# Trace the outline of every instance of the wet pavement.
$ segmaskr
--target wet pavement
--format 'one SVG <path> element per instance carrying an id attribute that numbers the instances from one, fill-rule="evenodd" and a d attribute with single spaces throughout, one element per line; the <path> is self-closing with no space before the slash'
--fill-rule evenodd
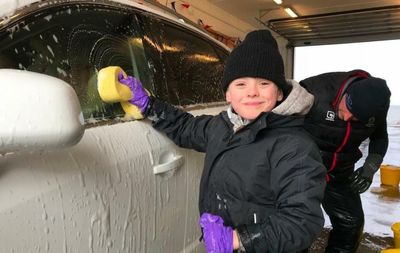
<path id="1" fill-rule="evenodd" d="M 380 173 L 379 171 L 375 174 L 373 182 L 369 190 L 361 195 L 365 217 L 364 235 L 360 246 L 356 253 L 379 253 L 382 249 L 394 247 L 393 234 L 391 229 L 391 225 L 396 222 L 400 222 L 400 193 L 399 188 L 381 185 Z M 383 164 L 388 164 L 400 166 L 400 126 L 388 126 L 389 138 L 389 148 L 384 160 Z M 329 218 L 325 215 L 325 227 L 321 235 L 318 239 L 312 246 L 310 252 L 313 253 L 322 253 L 326 244 L 327 237 L 330 226 Z M 368 143 L 366 142 L 361 147 L 362 153 L 367 154 Z M 360 167 L 365 161 L 361 160 L 356 164 L 356 168 Z"/>
<path id="2" fill-rule="evenodd" d="M 384 237 L 368 234 L 370 233 L 364 233 L 362 240 L 358 249 L 356 253 L 378 253 L 383 249 L 388 248 L 392 248 L 394 243 L 392 237 Z M 309 251 L 311 253 L 324 253 L 324 251 L 326 244 L 329 230 L 328 228 L 324 228 L 322 232 L 320 237 L 314 242 Z"/>

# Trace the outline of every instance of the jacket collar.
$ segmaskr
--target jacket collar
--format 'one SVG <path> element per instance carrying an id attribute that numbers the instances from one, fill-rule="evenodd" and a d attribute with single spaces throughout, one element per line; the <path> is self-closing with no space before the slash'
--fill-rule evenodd
<path id="1" fill-rule="evenodd" d="M 265 129 L 283 128 L 290 127 L 297 127 L 302 126 L 304 122 L 304 116 L 286 115 L 281 115 L 271 112 L 266 112 L 261 114 L 254 120 L 248 123 L 248 124 L 237 130 L 237 133 L 241 135 L 244 134 L 249 141 L 254 140 L 258 133 Z M 234 134 L 233 129 L 233 124 L 230 120 L 228 116 L 228 112 L 226 111 L 222 113 L 222 117 L 232 132 L 232 136 Z"/>
<path id="2" fill-rule="evenodd" d="M 370 75 L 368 72 L 361 70 L 353 70 L 355 71 L 351 71 L 349 76 L 343 80 L 340 86 L 335 98 L 332 102 L 331 104 L 334 109 L 336 110 L 341 99 L 345 93 L 346 90 L 351 84 L 353 82 L 356 80 L 363 79 L 370 77 Z"/>
<path id="3" fill-rule="evenodd" d="M 282 115 L 304 115 L 308 113 L 312 106 L 314 102 L 314 96 L 310 93 L 297 82 L 293 80 L 287 80 L 287 83 L 292 86 L 292 88 L 286 99 L 271 111 L 275 113 Z"/>
<path id="4" fill-rule="evenodd" d="M 243 118 L 234 112 L 232 106 L 230 105 L 227 110 L 227 115 L 230 121 L 233 125 L 233 131 L 235 132 L 239 130 L 250 123 L 252 121 Z"/>

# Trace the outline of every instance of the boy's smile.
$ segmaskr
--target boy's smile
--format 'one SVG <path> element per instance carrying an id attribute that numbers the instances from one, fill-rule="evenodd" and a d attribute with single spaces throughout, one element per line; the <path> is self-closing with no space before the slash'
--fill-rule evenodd
<path id="1" fill-rule="evenodd" d="M 246 119 L 251 120 L 255 119 L 263 112 L 271 111 L 275 106 L 277 102 L 283 100 L 283 95 L 279 88 L 275 84 L 275 83 L 269 80 L 261 78 L 246 77 L 242 78 L 238 78 L 231 82 L 226 93 L 226 99 L 231 105 L 235 112 L 240 116 Z"/>

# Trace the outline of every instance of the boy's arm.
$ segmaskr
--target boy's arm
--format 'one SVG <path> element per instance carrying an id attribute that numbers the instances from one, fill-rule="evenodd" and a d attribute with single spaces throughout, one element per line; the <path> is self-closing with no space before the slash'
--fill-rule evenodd
<path id="1" fill-rule="evenodd" d="M 186 148 L 191 148 L 201 152 L 205 152 L 207 141 L 207 130 L 209 123 L 213 117 L 207 116 L 194 117 L 190 114 L 167 103 L 162 102 L 151 96 L 149 92 L 145 89 L 140 81 L 134 77 L 126 75 L 120 67 L 112 66 L 100 70 L 98 78 L 98 88 L 99 94 L 103 101 L 110 103 L 120 102 L 122 107 L 128 116 L 138 120 L 147 117 L 151 119 L 155 128 L 167 134 L 167 136 L 179 146 Z"/>
<path id="2" fill-rule="evenodd" d="M 200 152 L 205 152 L 208 139 L 208 130 L 212 124 L 214 116 L 204 115 L 195 117 L 192 115 L 168 103 L 159 100 L 153 97 L 149 97 L 149 104 L 145 112 L 145 116 L 151 120 L 154 128 L 164 133 L 176 144 L 181 147 L 193 149 Z"/>

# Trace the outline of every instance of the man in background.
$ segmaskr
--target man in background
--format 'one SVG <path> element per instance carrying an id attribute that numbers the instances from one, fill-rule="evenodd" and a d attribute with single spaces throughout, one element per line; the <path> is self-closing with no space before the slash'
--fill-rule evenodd
<path id="1" fill-rule="evenodd" d="M 329 235 L 328 243 L 325 252 L 338 252 L 343 253 L 356 252 L 361 238 L 364 224 L 364 215 L 360 195 L 370 187 L 374 175 L 381 165 L 388 146 L 388 138 L 386 120 L 391 94 L 385 80 L 373 77 L 368 73 L 362 70 L 354 70 L 349 72 L 338 72 L 326 73 L 308 78 L 300 82 L 315 98 L 313 107 L 306 116 L 305 123 L 305 128 L 312 136 L 319 148 L 327 173 L 326 177 L 327 185 L 322 205 L 329 218 L 333 227 Z M 354 165 L 362 156 L 359 146 L 365 139 L 369 139 L 368 154 L 362 167 L 354 169 Z"/>

